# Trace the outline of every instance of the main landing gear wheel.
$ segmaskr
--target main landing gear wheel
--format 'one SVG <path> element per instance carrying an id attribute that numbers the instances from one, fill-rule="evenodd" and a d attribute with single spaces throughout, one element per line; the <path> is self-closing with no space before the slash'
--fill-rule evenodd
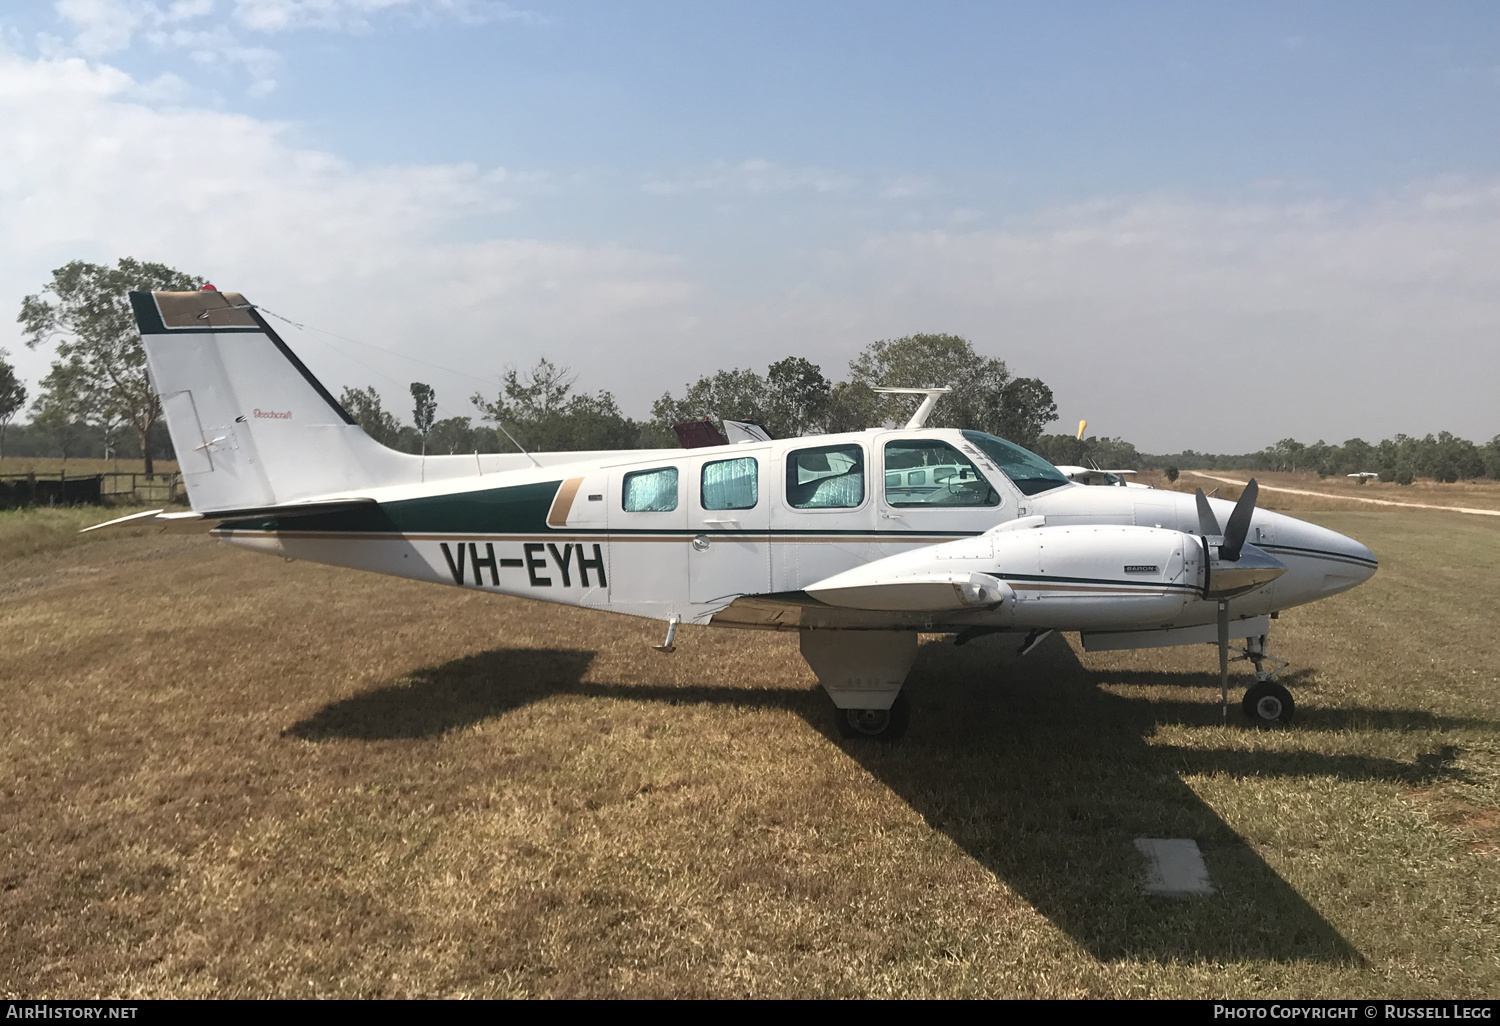
<path id="1" fill-rule="evenodd" d="M 1242 705 L 1245 715 L 1253 722 L 1260 726 L 1290 723 L 1296 708 L 1291 693 L 1283 686 L 1270 679 L 1258 683 L 1247 689 Z"/>
<path id="2" fill-rule="evenodd" d="M 835 709 L 836 724 L 841 737 L 890 741 L 900 738 L 906 730 L 909 722 L 909 706 L 905 694 L 900 694 L 889 710 L 869 709 Z"/>

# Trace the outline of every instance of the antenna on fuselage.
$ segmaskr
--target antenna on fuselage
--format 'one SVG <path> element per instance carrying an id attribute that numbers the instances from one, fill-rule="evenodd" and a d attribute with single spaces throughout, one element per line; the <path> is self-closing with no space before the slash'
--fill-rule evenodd
<path id="1" fill-rule="evenodd" d="M 872 389 L 875 393 L 921 395 L 925 397 L 914 414 L 905 426 L 905 430 L 916 430 L 924 427 L 938 397 L 951 391 L 950 387 L 924 388 L 910 388 L 879 386 Z"/>
<path id="2" fill-rule="evenodd" d="M 534 466 L 541 467 L 541 465 L 505 428 L 499 420 L 496 420 L 496 425 L 499 429 L 516 447 L 524 455 L 531 461 Z"/>

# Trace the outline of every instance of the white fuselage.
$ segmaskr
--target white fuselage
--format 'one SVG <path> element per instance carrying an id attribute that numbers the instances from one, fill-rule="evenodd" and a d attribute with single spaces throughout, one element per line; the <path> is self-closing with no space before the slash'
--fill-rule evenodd
<path id="1" fill-rule="evenodd" d="M 884 430 L 693 449 L 545 455 L 539 468 L 522 457 L 483 457 L 495 469 L 464 478 L 455 474 L 476 457 L 430 457 L 424 483 L 365 490 L 382 511 L 376 519 L 226 524 L 214 533 L 224 541 L 251 550 L 469 588 L 663 619 L 759 628 L 960 629 L 971 626 L 1106 631 L 1150 630 L 1213 623 L 1216 606 L 1198 591 L 1203 553 L 1193 495 L 1150 489 L 1094 488 L 1064 481 L 1017 483 L 963 432 L 932 430 Z M 1278 579 L 1230 601 L 1235 619 L 1263 615 L 1343 591 L 1369 578 L 1377 565 L 1368 548 L 1340 534 L 1273 512 L 1256 509 L 1247 541 L 1286 563 Z M 936 568 L 996 575 L 1014 592 L 1008 603 L 948 610 L 843 608 L 810 597 L 806 588 L 877 562 L 899 575 L 901 554 L 911 553 L 913 573 Z M 967 471 L 942 461 L 914 469 L 910 456 L 924 445 L 944 445 L 964 455 Z M 1210 500 L 1222 524 L 1233 504 Z"/>

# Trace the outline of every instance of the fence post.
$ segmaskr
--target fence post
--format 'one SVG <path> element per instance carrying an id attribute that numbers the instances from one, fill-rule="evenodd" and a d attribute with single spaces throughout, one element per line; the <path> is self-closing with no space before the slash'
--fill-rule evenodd
<path id="1" fill-rule="evenodd" d="M 28 482 L 28 503 L 31 507 L 36 505 L 36 475 L 34 470 L 28 472 L 27 476 Z"/>

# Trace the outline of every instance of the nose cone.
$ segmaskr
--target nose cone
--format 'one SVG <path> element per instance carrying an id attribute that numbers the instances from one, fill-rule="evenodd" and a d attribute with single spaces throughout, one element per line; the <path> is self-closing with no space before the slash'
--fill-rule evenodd
<path id="1" fill-rule="evenodd" d="M 1294 570 L 1298 586 L 1314 592 L 1309 598 L 1325 596 L 1348 590 L 1369 579 L 1378 567 L 1377 557 L 1369 548 L 1353 539 L 1326 528 L 1279 514 L 1271 514 L 1274 518 L 1274 545 L 1265 545 Z"/>

